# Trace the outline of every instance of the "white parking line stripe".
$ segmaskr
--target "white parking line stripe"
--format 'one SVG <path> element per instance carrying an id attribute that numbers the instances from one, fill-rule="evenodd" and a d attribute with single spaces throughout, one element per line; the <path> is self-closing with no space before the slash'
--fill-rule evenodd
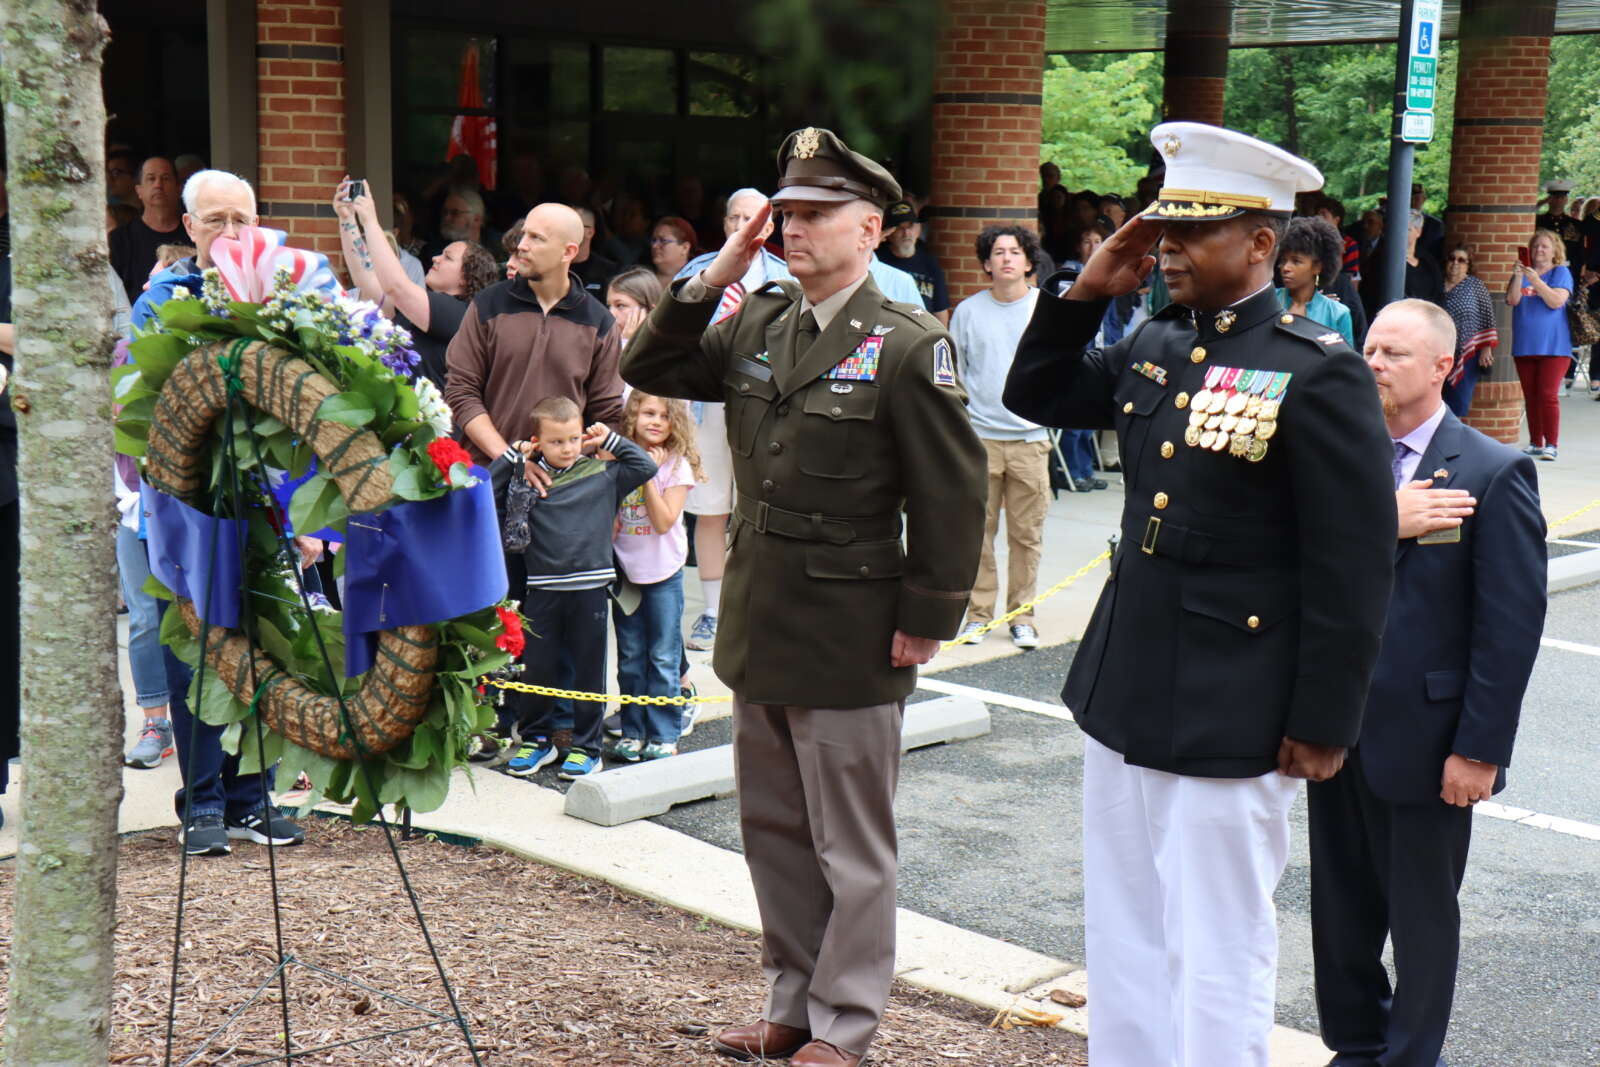
<path id="1" fill-rule="evenodd" d="M 940 680 L 935 677 L 925 677 L 918 680 L 918 688 L 949 695 L 967 696 L 992 704 L 1036 713 L 1070 722 L 1075 721 L 1070 711 L 1064 707 L 1026 698 Z"/>
<path id="2" fill-rule="evenodd" d="M 1510 806 L 1491 801 L 1482 801 L 1475 805 L 1475 813 L 1483 817 L 1512 822 L 1522 826 L 1554 832 L 1600 843 L 1600 825 Z M 1075 721 L 1067 708 L 1032 699 L 942 680 L 936 677 L 926 677 L 918 679 L 918 688 L 949 695 L 967 696 L 995 705 L 1027 711 L 1070 722 Z M 1543 644 L 1600 656 L 1600 648 L 1545 638 Z"/>
<path id="3" fill-rule="evenodd" d="M 1541 638 L 1541 644 L 1548 647 L 1595 656 L 1600 656 L 1600 646 L 1589 645 L 1552 638 L 1546 637 Z"/>

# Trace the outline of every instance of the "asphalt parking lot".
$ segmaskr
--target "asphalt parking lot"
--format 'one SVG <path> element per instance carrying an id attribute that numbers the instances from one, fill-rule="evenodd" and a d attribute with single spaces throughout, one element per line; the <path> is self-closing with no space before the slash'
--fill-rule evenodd
<path id="1" fill-rule="evenodd" d="M 993 732 L 984 738 L 913 752 L 904 761 L 898 805 L 902 855 L 900 904 L 907 908 L 1069 961 L 1083 960 L 1079 829 L 1082 739 L 1072 723 L 991 703 Z M 1472 858 L 1463 890 L 1463 957 L 1447 1058 L 1452 1067 L 1596 1067 L 1600 1055 L 1600 841 L 1481 816 L 1475 820 Z M 1495 799 L 1502 804 L 1600 826 L 1600 705 L 1593 680 L 1600 672 L 1600 655 L 1547 646 L 1542 651 L 1528 695 L 1508 788 Z M 1294 808 L 1294 848 L 1277 896 L 1281 945 L 1278 1018 L 1282 1024 L 1314 1032 L 1304 798 Z M 1054 703 L 1076 645 L 1068 644 L 939 673 L 939 679 Z M 1546 637 L 1600 647 L 1600 584 L 1552 596 Z M 658 821 L 733 850 L 739 847 L 735 801 L 725 799 L 678 808 Z M 727 743 L 730 725 L 724 720 L 702 725 L 685 747 Z"/>

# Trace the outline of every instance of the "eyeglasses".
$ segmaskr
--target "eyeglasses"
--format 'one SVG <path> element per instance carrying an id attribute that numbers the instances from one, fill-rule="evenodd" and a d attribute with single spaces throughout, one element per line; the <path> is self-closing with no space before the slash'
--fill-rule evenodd
<path id="1" fill-rule="evenodd" d="M 201 226 L 208 230 L 223 231 L 231 226 L 235 229 L 254 225 L 257 217 L 228 214 L 213 214 L 200 217 L 198 221 Z"/>
<path id="2" fill-rule="evenodd" d="M 1447 258 L 1447 262 L 1452 263 L 1462 263 L 1464 264 L 1469 263 L 1469 259 L 1464 256 L 1456 256 L 1454 255 Z"/>
<path id="3" fill-rule="evenodd" d="M 650 244 L 654 246 L 682 243 L 688 243 L 674 237 L 656 236 L 651 238 Z"/>

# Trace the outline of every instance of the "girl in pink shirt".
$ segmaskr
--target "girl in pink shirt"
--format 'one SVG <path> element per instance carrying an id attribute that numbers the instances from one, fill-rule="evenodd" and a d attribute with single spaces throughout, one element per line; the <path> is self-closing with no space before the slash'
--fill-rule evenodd
<path id="1" fill-rule="evenodd" d="M 687 537 L 681 516 L 688 489 L 704 476 L 694 444 L 694 424 L 686 401 L 656 397 L 633 389 L 626 398 L 622 419 L 622 433 L 648 452 L 659 468 L 656 475 L 623 501 L 614 538 L 615 555 L 622 571 L 641 594 L 639 605 L 630 615 L 612 606 L 618 653 L 618 682 L 623 694 L 671 696 L 679 692 L 684 599 L 681 573 L 687 557 Z M 622 704 L 622 736 L 613 746 L 612 755 L 627 762 L 676 755 L 680 728 L 680 709 L 675 705 Z"/>

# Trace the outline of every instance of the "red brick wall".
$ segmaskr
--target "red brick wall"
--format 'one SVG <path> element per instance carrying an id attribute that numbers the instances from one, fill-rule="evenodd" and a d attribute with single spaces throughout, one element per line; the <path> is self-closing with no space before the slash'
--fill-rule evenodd
<path id="1" fill-rule="evenodd" d="M 1164 81 L 1163 117 L 1165 121 L 1189 121 L 1223 125 L 1225 99 L 1225 77 L 1191 77 L 1169 76 Z"/>
<path id="2" fill-rule="evenodd" d="M 945 0 L 946 23 L 939 41 L 933 112 L 933 175 L 930 207 L 932 243 L 946 273 L 952 304 L 986 286 L 987 279 L 975 260 L 974 243 L 979 231 L 991 224 L 1025 225 L 1037 229 L 1045 14 L 1045 0 Z"/>
<path id="3" fill-rule="evenodd" d="M 1516 261 L 1516 250 L 1531 238 L 1539 190 L 1539 167 L 1546 102 L 1550 44 L 1548 36 L 1463 36 L 1456 84 L 1471 91 L 1457 91 L 1449 194 L 1451 235 L 1469 242 L 1474 247 L 1478 271 L 1498 299 L 1507 274 Z M 1511 339 L 1507 331 L 1502 333 L 1494 382 L 1479 382 L 1468 423 L 1508 444 L 1520 440 L 1523 399 L 1510 361 Z"/>
<path id="4" fill-rule="evenodd" d="M 337 269 L 341 263 L 336 224 L 330 205 L 332 194 L 346 167 L 346 124 L 341 0 L 257 0 L 258 34 L 259 178 L 257 190 L 263 224 L 289 232 L 289 244 L 326 253 Z"/>

